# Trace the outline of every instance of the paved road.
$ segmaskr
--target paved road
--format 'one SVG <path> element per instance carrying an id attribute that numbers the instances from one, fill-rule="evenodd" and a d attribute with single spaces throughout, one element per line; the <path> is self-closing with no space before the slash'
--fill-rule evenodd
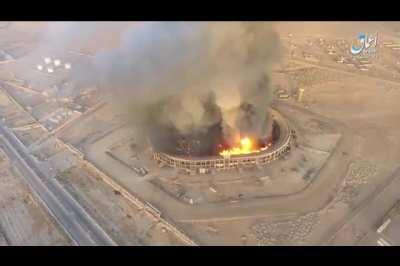
<path id="1" fill-rule="evenodd" d="M 0 146 L 21 173 L 22 177 L 24 178 L 48 210 L 60 224 L 76 245 L 90 246 L 95 245 L 117 245 L 96 222 L 60 184 L 56 179 L 47 177 L 39 169 L 35 162 L 30 155 L 26 153 L 25 147 L 19 141 L 11 131 L 0 121 Z"/>
<path id="2" fill-rule="evenodd" d="M 400 167 L 398 167 L 392 175 L 372 193 L 370 195 L 356 210 L 351 213 L 351 217 L 347 218 L 344 223 L 340 225 L 332 235 L 333 235 L 327 242 L 327 244 L 334 245 L 341 245 L 346 244 L 353 245 L 357 243 L 347 239 L 350 231 L 355 229 L 360 232 L 367 232 L 373 230 L 372 235 L 382 221 L 382 218 L 389 210 L 400 198 L 399 190 L 400 184 Z"/>

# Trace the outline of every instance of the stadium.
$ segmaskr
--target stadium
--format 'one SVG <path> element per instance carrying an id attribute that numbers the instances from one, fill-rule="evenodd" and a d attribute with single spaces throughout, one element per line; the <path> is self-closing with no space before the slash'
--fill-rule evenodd
<path id="1" fill-rule="evenodd" d="M 154 160 L 158 162 L 159 166 L 166 166 L 177 169 L 183 170 L 190 174 L 204 174 L 218 171 L 248 167 L 262 167 L 275 160 L 279 159 L 281 156 L 290 151 L 291 143 L 294 137 L 294 131 L 290 129 L 286 119 L 277 111 L 271 108 L 270 112 L 273 122 L 273 127 L 271 139 L 266 148 L 252 152 L 241 154 L 234 154 L 227 152 L 212 156 L 186 156 L 155 150 L 153 153 Z"/>

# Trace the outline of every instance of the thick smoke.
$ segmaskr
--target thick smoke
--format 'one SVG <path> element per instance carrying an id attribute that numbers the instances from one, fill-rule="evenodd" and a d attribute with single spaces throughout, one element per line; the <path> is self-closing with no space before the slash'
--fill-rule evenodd
<path id="1" fill-rule="evenodd" d="M 225 140 L 230 141 L 239 134 L 261 136 L 266 134 L 267 126 L 272 121 L 267 121 L 267 113 L 271 98 L 271 92 L 269 86 L 269 67 L 279 58 L 280 50 L 279 38 L 269 23 L 247 22 L 215 22 L 139 22 L 114 24 L 98 23 L 71 23 L 53 27 L 48 36 L 57 36 L 60 46 L 80 46 L 80 39 L 93 42 L 98 36 L 107 35 L 109 30 L 119 32 L 120 36 L 119 42 L 113 49 L 104 49 L 97 52 L 90 66 L 76 67 L 72 74 L 76 82 L 83 84 L 94 83 L 103 89 L 113 92 L 118 102 L 129 109 L 132 120 L 144 136 L 150 136 L 160 143 L 168 143 L 171 137 L 186 136 L 200 140 L 203 147 L 214 145 L 212 132 L 222 131 Z"/>
<path id="2" fill-rule="evenodd" d="M 214 127 L 220 125 L 227 140 L 238 134 L 254 135 L 259 136 L 265 134 L 267 113 L 271 98 L 269 83 L 269 66 L 279 58 L 280 48 L 279 38 L 268 23 L 242 23 L 236 22 L 224 23 L 147 22 L 138 24 L 126 31 L 122 36 L 120 45 L 114 50 L 97 54 L 93 64 L 92 74 L 85 73 L 86 76 L 98 77 L 97 83 L 103 88 L 113 90 L 125 104 L 131 108 L 132 119 L 141 126 L 144 133 L 157 132 L 164 136 L 168 135 L 162 129 L 167 128 L 182 136 L 192 136 L 204 134 Z"/>

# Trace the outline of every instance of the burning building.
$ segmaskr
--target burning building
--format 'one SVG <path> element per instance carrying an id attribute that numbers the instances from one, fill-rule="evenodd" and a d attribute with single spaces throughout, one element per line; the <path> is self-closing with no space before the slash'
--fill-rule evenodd
<path id="1" fill-rule="evenodd" d="M 272 65 L 279 62 L 281 48 L 279 36 L 273 29 L 271 23 L 263 22 L 139 22 L 123 31 L 119 44 L 113 49 L 100 52 L 94 56 L 91 67 L 83 69 L 76 65 L 70 74 L 79 83 L 87 83 L 88 78 L 101 88 L 110 90 L 118 100 L 120 106 L 128 109 L 129 117 L 138 134 L 138 143 L 146 143 L 145 139 L 150 139 L 155 151 L 154 159 L 176 167 L 190 169 L 200 169 L 199 165 L 208 165 L 212 168 L 229 168 L 241 164 L 266 163 L 288 148 L 288 144 L 281 150 L 281 139 L 288 143 L 289 134 L 281 134 L 289 131 L 283 119 L 278 119 L 279 115 L 274 113 L 269 107 L 273 97 L 270 87 L 270 73 Z M 274 137 L 274 131 L 279 131 L 278 137 Z"/>
<path id="2" fill-rule="evenodd" d="M 154 144 L 154 149 L 153 158 L 161 165 L 184 170 L 189 173 L 206 173 L 223 170 L 234 169 L 244 167 L 258 167 L 263 166 L 279 158 L 290 150 L 293 134 L 284 118 L 280 113 L 275 110 L 271 109 L 269 113 L 271 117 L 272 123 L 270 134 L 261 138 L 247 137 L 249 136 L 240 137 L 235 146 L 226 146 L 219 144 L 215 144 L 220 141 L 224 138 L 216 136 L 214 131 L 210 134 L 216 149 L 201 147 L 201 140 L 193 138 L 191 140 L 170 138 L 170 143 L 174 143 L 176 149 L 166 151 Z"/>

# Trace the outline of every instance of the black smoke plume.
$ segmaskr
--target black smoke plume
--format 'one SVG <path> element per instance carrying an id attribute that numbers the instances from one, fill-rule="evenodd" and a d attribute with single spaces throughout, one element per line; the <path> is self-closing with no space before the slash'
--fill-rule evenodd
<path id="1" fill-rule="evenodd" d="M 113 92 L 119 102 L 130 110 L 130 118 L 144 137 L 151 137 L 153 141 L 167 149 L 168 145 L 177 146 L 171 139 L 181 138 L 194 139 L 202 149 L 210 150 L 221 140 L 216 136 L 221 136 L 226 141 L 233 140 L 236 135 L 264 136 L 271 123 L 268 119 L 268 107 L 271 101 L 271 91 L 269 85 L 271 64 L 278 61 L 281 49 L 278 35 L 274 32 L 270 23 L 254 22 L 139 22 L 125 28 L 122 32 L 119 44 L 113 49 L 97 53 L 90 68 L 75 70 L 75 79 L 82 81 L 96 83 L 102 88 Z"/>

